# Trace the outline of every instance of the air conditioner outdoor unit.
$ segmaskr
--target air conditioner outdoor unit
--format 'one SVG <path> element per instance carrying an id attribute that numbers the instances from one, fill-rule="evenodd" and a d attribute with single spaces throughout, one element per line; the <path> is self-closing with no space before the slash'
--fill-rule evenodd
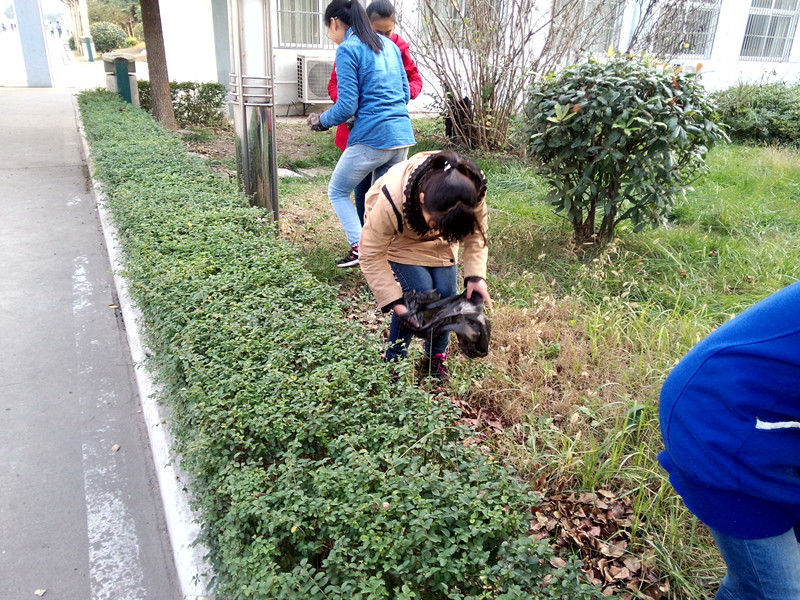
<path id="1" fill-rule="evenodd" d="M 331 103 L 328 93 L 327 86 L 334 62 L 331 58 L 321 56 L 297 55 L 297 76 L 298 98 L 301 102 L 310 104 Z"/>

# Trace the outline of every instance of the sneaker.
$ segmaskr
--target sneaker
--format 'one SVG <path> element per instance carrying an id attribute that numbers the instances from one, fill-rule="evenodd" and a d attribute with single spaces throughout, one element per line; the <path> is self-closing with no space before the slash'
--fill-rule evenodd
<path id="1" fill-rule="evenodd" d="M 448 383 L 450 376 L 448 368 L 446 364 L 446 353 L 437 353 L 431 358 L 425 357 L 421 365 L 423 376 L 428 376 L 436 379 L 441 383 Z"/>
<path id="2" fill-rule="evenodd" d="M 341 268 L 346 268 L 355 266 L 359 264 L 358 244 L 353 244 L 348 255 L 336 263 L 336 267 Z"/>

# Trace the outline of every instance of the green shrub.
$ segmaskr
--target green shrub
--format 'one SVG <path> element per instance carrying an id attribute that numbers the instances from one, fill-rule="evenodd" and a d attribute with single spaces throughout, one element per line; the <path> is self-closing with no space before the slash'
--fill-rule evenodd
<path id="1" fill-rule="evenodd" d="M 137 38 L 135 37 L 127 37 L 125 43 L 126 47 L 131 47 L 136 46 L 139 42 Z"/>
<path id="2" fill-rule="evenodd" d="M 75 51 L 77 48 L 76 49 L 75 36 L 71 34 L 68 38 L 68 45 L 70 50 Z"/>
<path id="3" fill-rule="evenodd" d="M 709 147 L 727 137 L 719 126 L 713 104 L 694 75 L 659 62 L 652 57 L 615 54 L 571 67 L 538 81 L 531 87 L 526 112 L 529 148 L 552 188 L 547 198 L 558 210 L 564 212 L 572 225 L 576 243 L 598 242 L 605 243 L 613 239 L 615 228 L 622 220 L 630 219 L 638 230 L 663 223 L 674 203 L 690 182 L 706 169 L 704 158 Z"/>
<path id="4" fill-rule="evenodd" d="M 735 141 L 760 144 L 772 144 L 792 146 L 800 146 L 800 85 L 789 86 L 783 83 L 759 85 L 741 83 L 717 94 L 717 99 L 721 118 L 729 128 L 730 137 Z"/>
<path id="5" fill-rule="evenodd" d="M 133 37 L 134 37 L 138 40 L 144 40 L 143 25 L 141 22 L 135 24 L 133 30 Z"/>
<path id="6" fill-rule="evenodd" d="M 198 124 L 210 126 L 221 124 L 225 119 L 225 111 L 227 96 L 227 88 L 222 84 L 210 82 L 174 82 L 169 83 L 176 121 L 181 125 Z M 149 81 L 143 80 L 138 82 L 140 106 L 149 112 L 153 109 Z"/>
<path id="7" fill-rule="evenodd" d="M 453 425 L 459 414 L 453 404 L 430 396 L 403 378 L 395 384 L 379 357 L 382 341 L 344 318 L 334 291 L 309 275 L 294 248 L 277 237 L 263 210 L 250 208 L 237 188 L 192 159 L 179 141 L 143 112 L 106 92 L 86 92 L 79 99 L 84 124 L 125 257 L 123 270 L 143 317 L 145 341 L 151 353 L 149 363 L 172 415 L 170 424 L 182 467 L 190 475 L 194 504 L 201 517 L 200 541 L 208 548 L 217 597 L 228 600 L 307 599 L 539 599 L 587 600 L 601 597 L 597 589 L 582 582 L 576 561 L 556 570 L 550 566 L 552 551 L 547 541 L 533 541 L 525 535 L 535 497 L 512 474 L 474 446 L 461 443 L 466 430 Z"/>
<path id="8" fill-rule="evenodd" d="M 124 31 L 115 24 L 106 22 L 96 22 L 90 25 L 90 32 L 92 36 L 95 48 L 98 53 L 102 53 L 109 52 L 115 49 L 124 47 L 126 42 L 127 37 Z"/>

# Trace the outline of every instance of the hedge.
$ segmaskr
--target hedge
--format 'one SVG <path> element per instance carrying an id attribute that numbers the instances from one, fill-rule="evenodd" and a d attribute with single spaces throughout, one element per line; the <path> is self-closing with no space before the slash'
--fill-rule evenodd
<path id="1" fill-rule="evenodd" d="M 582 582 L 577 561 L 555 570 L 549 543 L 525 536 L 535 498 L 508 470 L 474 447 L 461 443 L 467 432 L 454 425 L 458 409 L 403 380 L 395 384 L 379 359 L 380 341 L 343 317 L 333 289 L 309 276 L 293 247 L 278 238 L 261 209 L 250 208 L 238 190 L 189 156 L 178 139 L 157 125 L 147 113 L 104 91 L 82 93 L 78 99 L 85 128 L 124 255 L 123 274 L 143 315 L 145 341 L 152 355 L 147 365 L 161 387 L 181 465 L 190 476 L 195 508 L 202 519 L 200 541 L 208 547 L 216 597 L 226 600 L 288 598 L 484 599 L 543 598 L 570 600 L 600 597 L 597 589 Z"/>
<path id="2" fill-rule="evenodd" d="M 212 82 L 183 82 L 171 81 L 170 88 L 173 107 L 176 120 L 180 125 L 197 124 L 209 126 L 219 125 L 226 121 L 225 109 L 228 91 L 223 84 Z M 137 81 L 140 105 L 147 112 L 152 112 L 152 102 L 150 81 L 146 80 Z"/>
<path id="3" fill-rule="evenodd" d="M 749 84 L 741 83 L 716 94 L 721 119 L 729 128 L 730 139 L 739 142 L 767 145 L 800 146 L 800 85 L 788 85 L 784 83 L 758 84 Z"/>

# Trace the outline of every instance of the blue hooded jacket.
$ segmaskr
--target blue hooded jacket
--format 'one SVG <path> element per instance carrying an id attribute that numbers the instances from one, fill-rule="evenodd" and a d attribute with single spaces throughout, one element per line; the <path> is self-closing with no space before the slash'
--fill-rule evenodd
<path id="1" fill-rule="evenodd" d="M 670 481 L 691 511 L 708 526 L 726 535 L 740 539 L 756 539 L 779 535 L 800 524 L 800 281 L 768 297 L 721 326 L 691 349 L 668 376 L 661 390 L 659 413 L 662 436 L 666 448 L 659 456 L 660 463 L 670 473 Z"/>
<path id="2" fill-rule="evenodd" d="M 338 93 L 337 101 L 331 108 L 320 115 L 320 123 L 327 128 L 343 123 L 352 116 L 357 116 L 348 140 L 348 145 L 361 144 L 377 149 L 383 149 L 414 145 L 415 141 L 407 106 L 410 96 L 409 84 L 399 49 L 394 43 L 382 36 L 378 36 L 383 44 L 383 50 L 377 54 L 359 39 L 350 27 L 336 53 L 336 66 Z"/>

